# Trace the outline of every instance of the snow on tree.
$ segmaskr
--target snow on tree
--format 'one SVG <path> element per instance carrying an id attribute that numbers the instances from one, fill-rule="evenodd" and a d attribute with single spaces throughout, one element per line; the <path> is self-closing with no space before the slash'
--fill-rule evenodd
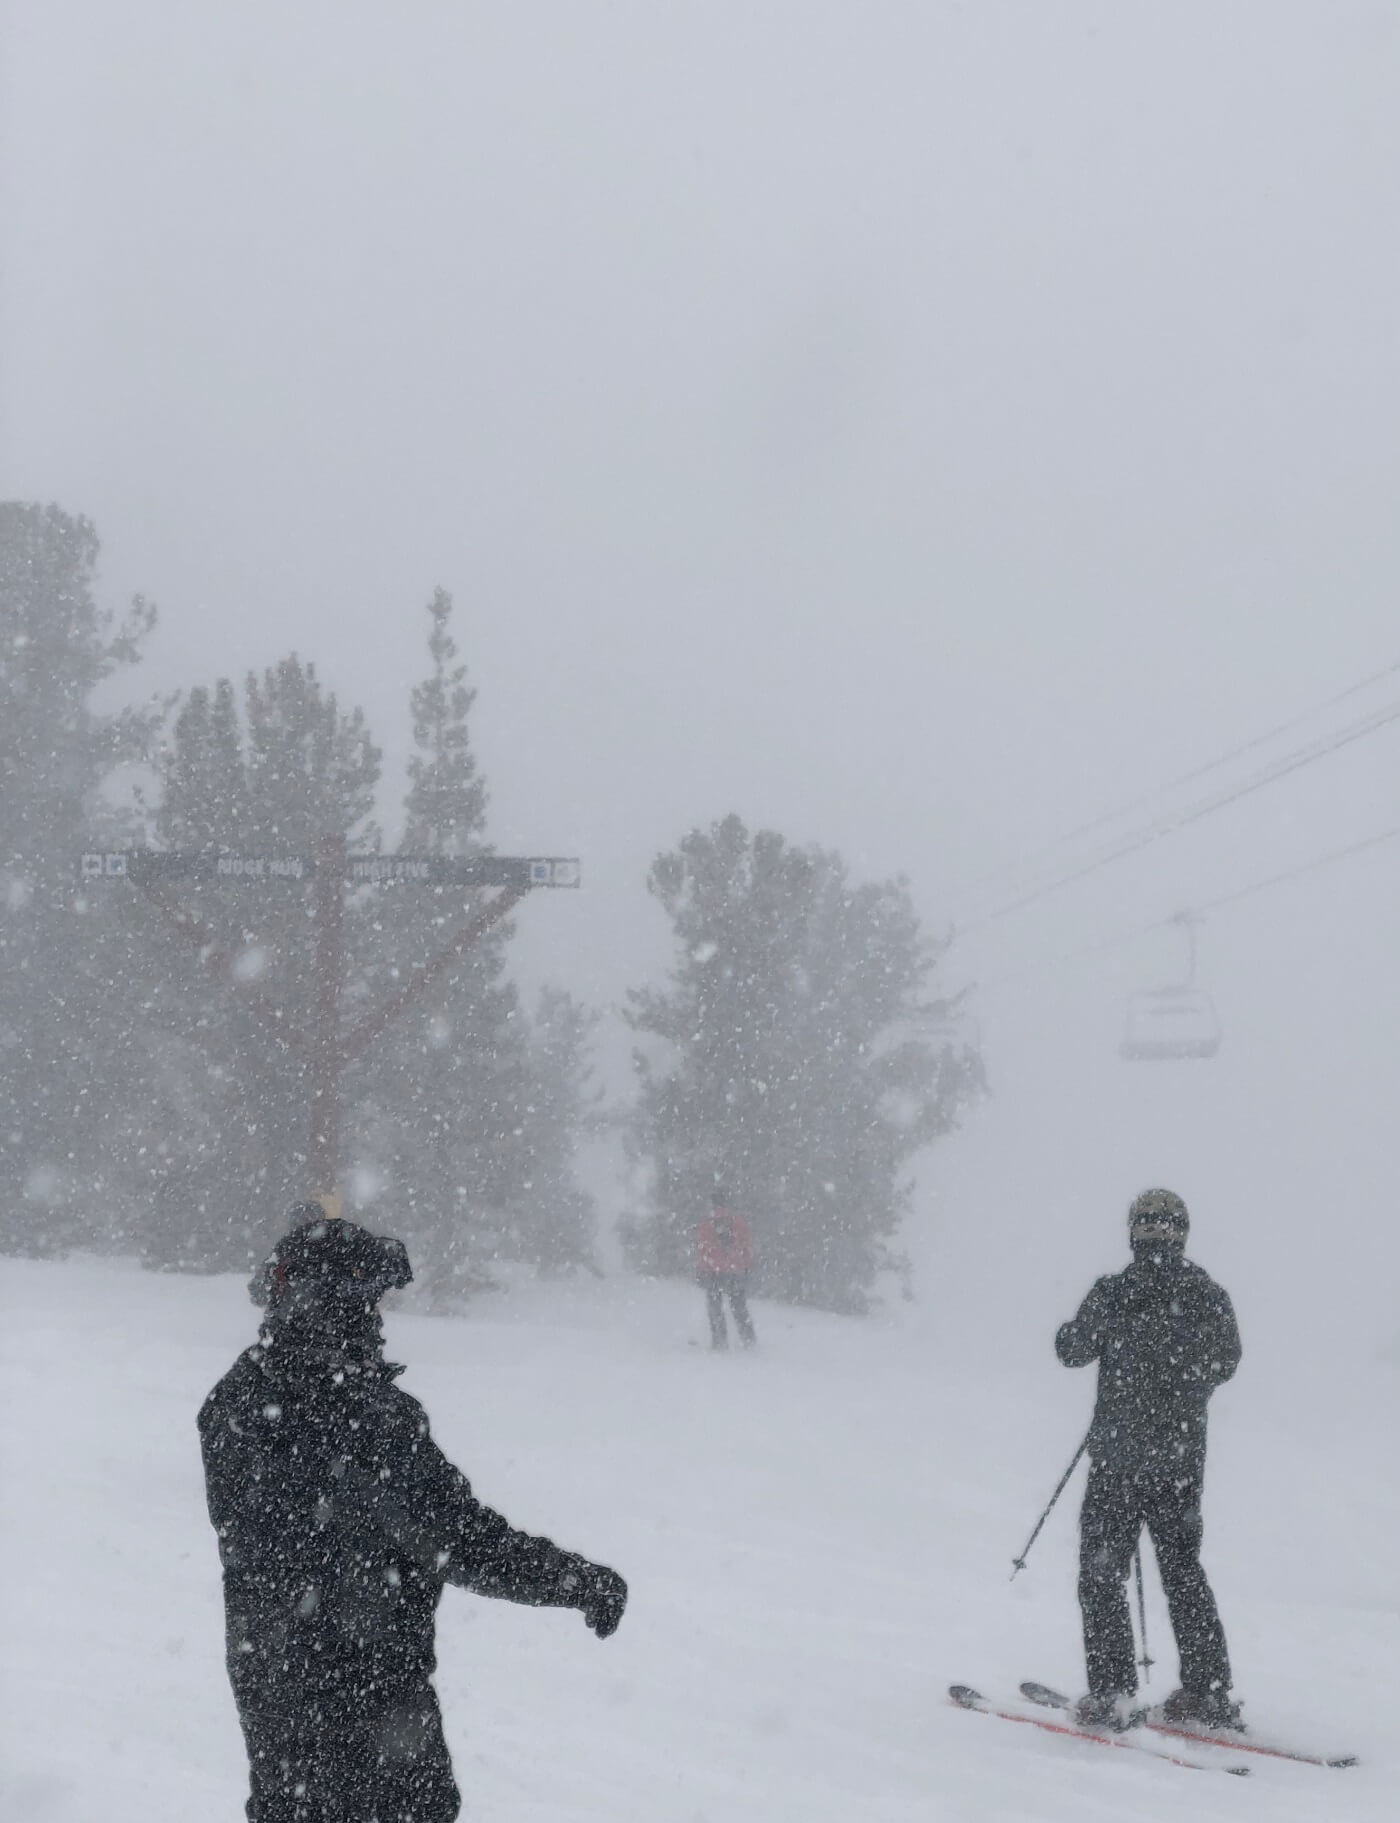
<path id="1" fill-rule="evenodd" d="M 159 848 L 313 858 L 328 835 L 374 853 L 382 840 L 373 819 L 381 756 L 358 709 L 345 713 L 310 664 L 293 655 L 236 688 L 226 679 L 187 691 L 154 763 L 160 786 L 155 812 L 118 814 L 99 793 L 115 764 L 150 752 L 162 712 L 95 716 L 88 699 L 102 680 L 134 660 L 154 615 L 139 600 L 119 630 L 92 603 L 97 541 L 90 525 L 51 508 L 0 506 L 0 956 L 8 988 L 0 1010 L 0 1134 L 10 1166 L 0 1191 L 0 1245 L 48 1247 L 121 1238 L 112 1210 L 130 1214 L 128 1233 L 150 1265 L 201 1270 L 244 1267 L 279 1229 L 288 1203 L 307 1191 L 314 983 L 312 889 L 304 879 L 182 881 L 177 898 L 234 956 L 214 979 L 196 946 L 178 941 L 144 898 L 124 885 L 84 893 L 77 878 L 80 853 L 153 841 Z M 587 1091 L 589 1016 L 562 994 L 545 995 L 535 1031 L 506 972 L 507 925 L 490 931 L 345 1071 L 349 1184 L 383 1206 L 417 1249 L 424 1278 L 437 1290 L 460 1291 L 505 1257 L 552 1267 L 591 1261 L 594 1208 L 572 1179 L 574 1129 Z M 412 695 L 414 738 L 403 845 L 409 852 L 461 857 L 485 853 L 486 792 L 469 741 L 470 690 L 449 629 L 452 599 L 440 589 L 430 605 L 429 674 Z M 414 885 L 355 886 L 345 902 L 346 1028 L 439 950 L 470 909 L 460 892 Z"/>
<path id="2" fill-rule="evenodd" d="M 651 867 L 647 886 L 672 921 L 677 953 L 667 988 L 632 990 L 628 1022 L 643 1041 L 634 1055 L 640 1091 L 628 1138 L 629 1153 L 650 1170 L 650 1203 L 633 1234 L 643 1265 L 662 1274 L 692 1271 L 695 1230 L 717 1188 L 750 1218 L 758 1254 L 752 1284 L 759 1293 L 839 1311 L 861 1311 L 881 1270 L 903 1266 L 893 1244 L 913 1190 L 908 1168 L 920 1151 L 955 1125 L 962 1106 L 982 1085 L 980 1059 L 957 1035 L 953 1007 L 929 995 L 937 954 L 923 934 L 904 881 L 853 886 L 840 856 L 816 847 L 797 848 L 773 831 L 753 833 L 734 815 L 690 834 Z"/>
<path id="3" fill-rule="evenodd" d="M 537 1040 L 507 972 L 508 921 L 485 933 L 421 1002 L 409 1008 L 357 1066 L 353 1080 L 366 1114 L 358 1162 L 366 1181 L 382 1188 L 431 1296 L 446 1300 L 488 1280 L 492 1264 L 505 1258 L 549 1265 L 591 1256 L 592 1204 L 572 1184 L 575 1049 L 571 1052 L 548 1017 Z M 411 698 L 414 743 L 402 846 L 405 853 L 469 857 L 493 852 L 485 834 L 488 794 L 470 743 L 470 714 L 475 698 L 451 631 L 452 597 L 438 588 L 429 606 L 428 673 Z M 377 961 L 366 979 L 373 988 L 392 968 L 406 976 L 438 951 L 468 910 L 461 890 L 393 884 L 376 888 L 371 903 Z"/>
<path id="4" fill-rule="evenodd" d="M 311 929 L 306 889 L 292 882 L 258 891 L 227 882 L 182 891 L 212 928 L 244 941 L 232 983 L 214 983 L 194 950 L 172 943 L 164 926 L 143 915 L 144 1037 L 152 1088 L 142 1132 L 128 1136 L 128 1151 L 146 1163 L 150 1209 L 141 1244 L 149 1264 L 206 1268 L 243 1266 L 277 1232 L 287 1204 L 305 1190 L 309 1096 L 306 1038 L 311 1028 Z M 340 834 L 366 850 L 379 846 L 372 814 L 381 761 L 360 709 L 344 713 L 310 664 L 293 655 L 245 681 L 242 718 L 230 681 L 189 692 L 160 763 L 163 790 L 155 828 L 161 847 L 311 856 L 325 834 Z M 280 1043 L 249 1002 L 254 993 L 279 1009 Z"/>
<path id="5" fill-rule="evenodd" d="M 0 974 L 5 982 L 0 1013 L 0 1246 L 46 1251 L 78 1242 L 101 1242 L 115 1214 L 120 1189 L 113 1170 L 112 1132 L 131 1093 L 129 974 L 123 965 L 124 933 L 111 906 L 78 885 L 78 856 L 93 847 L 120 845 L 131 834 L 130 819 L 103 798 L 103 785 L 121 763 L 141 759 L 159 716 L 141 709 L 101 716 L 91 705 L 97 686 L 136 663 L 156 615 L 138 596 L 120 624 L 93 600 L 100 541 L 90 522 L 52 505 L 0 502 Z"/>

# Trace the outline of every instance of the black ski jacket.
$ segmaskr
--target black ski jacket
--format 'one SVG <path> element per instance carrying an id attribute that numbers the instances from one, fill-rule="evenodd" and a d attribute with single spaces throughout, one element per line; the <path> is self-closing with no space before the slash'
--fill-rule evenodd
<path id="1" fill-rule="evenodd" d="M 1202 1268 L 1184 1259 L 1135 1260 L 1125 1271 L 1097 1279 L 1073 1320 L 1058 1329 L 1055 1346 L 1061 1363 L 1072 1368 L 1099 1361 L 1097 1399 L 1087 1447 L 1093 1461 L 1132 1470 L 1164 1468 L 1199 1477 L 1204 1469 L 1207 1403 L 1214 1388 L 1232 1378 L 1241 1357 L 1239 1332 L 1230 1299 Z"/>
<path id="2" fill-rule="evenodd" d="M 245 1352 L 209 1395 L 198 1417 L 210 1515 L 218 1535 L 224 1582 L 229 1674 L 240 1711 L 249 1716 L 311 1715 L 334 1728 L 423 1683 L 434 1668 L 434 1613 L 444 1583 L 531 1605 L 578 1606 L 586 1561 L 518 1531 L 473 1496 L 468 1481 L 437 1449 L 421 1404 L 392 1383 L 400 1371 L 376 1353 L 359 1358 L 267 1340 Z"/>

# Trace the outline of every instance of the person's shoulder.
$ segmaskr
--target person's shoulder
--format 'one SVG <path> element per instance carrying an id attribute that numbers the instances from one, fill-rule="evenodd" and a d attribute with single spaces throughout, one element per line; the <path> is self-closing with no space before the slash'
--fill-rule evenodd
<path id="1" fill-rule="evenodd" d="M 414 1442 L 428 1439 L 432 1433 L 426 1410 L 418 1399 L 387 1377 L 375 1389 L 372 1404 L 377 1420 L 384 1431 L 398 1440 Z"/>
<path id="2" fill-rule="evenodd" d="M 262 1364 L 265 1351 L 256 1344 L 243 1352 L 210 1391 L 200 1409 L 199 1422 L 202 1428 L 220 1415 L 233 1415 L 265 1385 L 265 1376 Z"/>
<path id="3" fill-rule="evenodd" d="M 216 1384 L 211 1395 L 223 1393 L 231 1394 L 261 1384 L 266 1378 L 265 1363 L 268 1351 L 260 1344 L 255 1344 L 241 1352 L 226 1372 Z"/>
<path id="4" fill-rule="evenodd" d="M 1200 1264 L 1185 1258 L 1181 1264 L 1182 1275 L 1195 1287 L 1204 1293 L 1220 1296 L 1226 1296 L 1224 1288 Z"/>
<path id="5" fill-rule="evenodd" d="M 1097 1324 L 1111 1315 L 1124 1291 L 1124 1275 L 1120 1272 L 1101 1275 L 1094 1279 L 1081 1301 L 1075 1321 L 1082 1320 Z"/>

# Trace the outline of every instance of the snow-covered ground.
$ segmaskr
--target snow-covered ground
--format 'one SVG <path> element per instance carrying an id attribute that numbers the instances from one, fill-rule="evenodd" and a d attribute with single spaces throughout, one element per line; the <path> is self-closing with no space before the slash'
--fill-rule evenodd
<path id="1" fill-rule="evenodd" d="M 439 1620 L 440 1692 L 467 1815 L 478 1823 L 895 1823 L 1123 1823 L 1123 1819 L 1394 1819 L 1400 1800 L 1400 1592 L 1394 1362 L 1301 1364 L 1294 1384 L 1242 1377 L 1216 1400 L 1205 1552 L 1230 1633 L 1239 1688 L 1256 1725 L 1358 1750 L 1365 1764 L 1345 1773 L 1262 1763 L 1250 1782 L 1191 1772 L 961 1713 L 943 1700 L 952 1678 L 1007 1692 L 1022 1675 L 1079 1687 L 1072 1488 L 1021 1580 L 1008 1587 L 1008 1565 L 1076 1441 L 1091 1383 L 1029 1362 L 1023 1338 L 1003 1351 L 915 1305 L 863 1323 L 760 1306 L 760 1353 L 716 1358 L 700 1347 L 699 1297 L 683 1288 L 615 1279 L 600 1285 L 519 1287 L 456 1321 L 393 1313 L 389 1341 L 446 1449 L 510 1519 L 620 1567 L 633 1591 L 622 1632 L 600 1645 L 573 1614 L 525 1610 L 446 1592 Z M 0 1814 L 16 1823 L 209 1823 L 241 1815 L 244 1760 L 224 1675 L 217 1556 L 204 1508 L 193 1416 L 206 1389 L 253 1335 L 256 1315 L 239 1280 L 158 1278 L 112 1262 L 0 1262 L 0 1716 Z M 1163 1690 L 1174 1668 L 1159 1601 L 1151 1614 Z"/>

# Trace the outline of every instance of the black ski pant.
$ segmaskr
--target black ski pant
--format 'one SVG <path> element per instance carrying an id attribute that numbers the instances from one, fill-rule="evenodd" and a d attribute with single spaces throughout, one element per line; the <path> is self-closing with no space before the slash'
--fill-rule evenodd
<path id="1" fill-rule="evenodd" d="M 295 1717 L 242 1713 L 241 1720 L 249 1758 L 251 1793 L 246 1806 L 247 1823 L 454 1823 L 461 1806 L 432 1685 L 425 1682 L 402 1691 L 389 1704 L 380 1700 L 369 1713 L 347 1718 L 343 1711 L 332 1719 L 312 1701 Z"/>
<path id="2" fill-rule="evenodd" d="M 717 1349 L 727 1347 L 728 1335 L 724 1309 L 724 1295 L 728 1295 L 739 1337 L 746 1346 L 754 1344 L 756 1338 L 746 1299 L 746 1275 L 739 1273 L 710 1273 L 702 1276 L 701 1282 L 705 1289 L 712 1346 Z"/>
<path id="3" fill-rule="evenodd" d="M 1082 1509 L 1079 1585 L 1089 1690 L 1095 1695 L 1137 1691 L 1134 1639 L 1126 1586 L 1135 1550 L 1145 1526 L 1153 1543 L 1179 1654 L 1182 1687 L 1195 1694 L 1228 1693 L 1232 1681 L 1225 1638 L 1210 1585 L 1201 1564 L 1203 1467 L 1183 1464 L 1137 1467 L 1093 1462 Z"/>

